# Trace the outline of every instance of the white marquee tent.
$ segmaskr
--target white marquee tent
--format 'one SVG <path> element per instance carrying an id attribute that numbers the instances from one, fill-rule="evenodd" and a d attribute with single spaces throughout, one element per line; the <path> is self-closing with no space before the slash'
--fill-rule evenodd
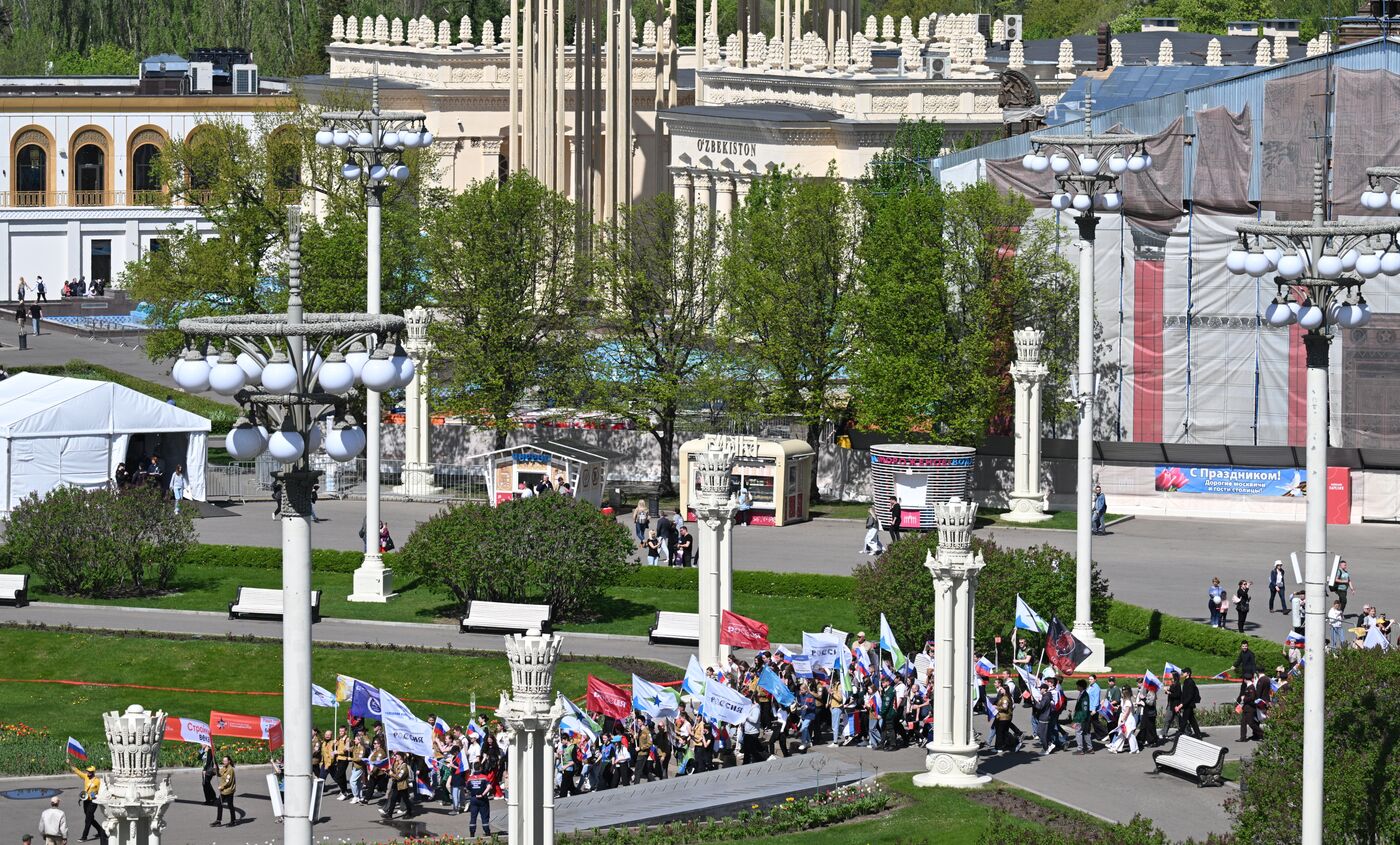
<path id="1" fill-rule="evenodd" d="M 95 489 L 110 482 L 118 465 L 125 460 L 132 435 L 188 435 L 183 462 L 189 482 L 186 497 L 204 501 L 209 420 L 114 383 L 20 372 L 0 383 L 0 492 L 6 512 L 31 493 L 43 493 L 65 484 Z"/>

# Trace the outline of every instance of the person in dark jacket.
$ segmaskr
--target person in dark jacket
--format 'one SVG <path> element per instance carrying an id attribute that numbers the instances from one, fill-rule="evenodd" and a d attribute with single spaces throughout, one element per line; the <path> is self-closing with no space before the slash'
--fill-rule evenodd
<path id="1" fill-rule="evenodd" d="M 1256 741 L 1262 739 L 1256 705 L 1257 695 L 1256 685 L 1253 672 L 1242 673 L 1242 678 L 1237 696 L 1237 703 L 1240 715 L 1240 734 L 1239 741 L 1243 743 L 1249 739 Z M 1247 731 L 1251 736 L 1246 736 Z"/>
<path id="2" fill-rule="evenodd" d="M 1256 654 L 1250 649 L 1248 641 L 1241 642 L 1240 650 L 1232 666 L 1236 676 L 1242 678 L 1253 678 L 1257 672 L 1257 663 Z"/>
<path id="3" fill-rule="evenodd" d="M 902 509 L 896 496 L 890 496 L 886 512 L 885 528 L 889 535 L 891 544 L 897 542 L 901 536 Z"/>
<path id="4" fill-rule="evenodd" d="M 1091 735 L 1091 722 L 1092 710 L 1085 680 L 1081 679 L 1076 682 L 1078 693 L 1073 714 L 1073 719 L 1076 729 L 1077 750 L 1073 754 L 1080 755 L 1089 755 L 1093 754 Z"/>
<path id="5" fill-rule="evenodd" d="M 479 760 L 473 772 L 467 779 L 466 786 L 468 798 L 469 822 L 469 835 L 475 838 L 478 819 L 480 819 L 484 836 L 488 837 L 492 835 L 490 824 L 490 798 L 493 787 Z"/>
<path id="6" fill-rule="evenodd" d="M 1177 728 L 1178 736 L 1184 733 L 1182 711 L 1182 681 L 1179 672 L 1171 672 L 1169 678 L 1169 684 L 1166 691 L 1167 709 L 1168 717 L 1161 734 L 1161 741 L 1164 743 L 1171 738 L 1170 733 L 1174 724 Z"/>
<path id="7" fill-rule="evenodd" d="M 1274 612 L 1274 603 L 1277 598 L 1280 608 L 1279 612 L 1285 613 L 1289 611 L 1288 597 L 1286 587 L 1286 578 L 1282 562 L 1276 562 L 1275 566 L 1269 575 L 1269 612 Z"/>
<path id="8" fill-rule="evenodd" d="M 1182 732 L 1187 732 L 1188 728 L 1191 735 L 1195 738 L 1200 739 L 1204 737 L 1195 716 L 1195 710 L 1201 701 L 1200 693 L 1190 668 L 1184 668 L 1182 672 L 1182 681 L 1181 728 Z"/>

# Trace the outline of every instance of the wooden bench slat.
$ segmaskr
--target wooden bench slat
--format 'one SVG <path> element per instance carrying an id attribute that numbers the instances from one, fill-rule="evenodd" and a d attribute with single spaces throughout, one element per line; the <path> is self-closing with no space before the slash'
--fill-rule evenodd
<path id="1" fill-rule="evenodd" d="M 552 607 L 543 605 L 473 600 L 468 603 L 466 616 L 461 619 L 459 629 L 463 633 L 474 630 L 501 632 L 526 632 L 535 628 L 545 633 L 551 630 Z"/>
<path id="2" fill-rule="evenodd" d="M 1154 771 L 1159 771 L 1164 767 L 1196 776 L 1198 780 L 1198 786 L 1217 785 L 1223 784 L 1223 764 L 1228 748 L 1185 736 L 1178 736 L 1171 750 L 1153 752 Z"/>
<path id="3" fill-rule="evenodd" d="M 692 613 L 672 611 L 657 611 L 653 627 L 649 630 L 649 641 L 653 643 L 660 642 L 674 642 L 684 644 L 698 643 L 700 622 L 698 613 Z"/>
<path id="4" fill-rule="evenodd" d="M 282 619 L 284 615 L 283 591 L 279 589 L 263 588 L 239 587 L 234 602 L 230 603 L 228 611 L 230 619 L 239 618 L 263 618 Z M 311 590 L 312 623 L 320 622 L 320 610 L 321 590 Z"/>
<path id="5" fill-rule="evenodd" d="M 0 573 L 0 603 L 10 604 L 16 607 L 24 607 L 29 603 L 28 592 L 29 573 Z"/>

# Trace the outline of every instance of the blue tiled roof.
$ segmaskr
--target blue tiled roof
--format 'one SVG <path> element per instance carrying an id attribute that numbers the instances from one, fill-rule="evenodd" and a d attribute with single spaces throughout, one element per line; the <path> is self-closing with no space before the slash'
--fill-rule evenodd
<path id="1" fill-rule="evenodd" d="M 1116 66 L 1106 79 L 1097 79 L 1084 75 L 1079 76 L 1046 116 L 1046 124 L 1052 126 L 1080 120 L 1086 87 L 1090 86 L 1093 108 L 1096 113 L 1178 92 L 1199 85 L 1207 84 L 1254 70 L 1253 66 L 1225 66 L 1178 65 L 1174 66 Z"/>

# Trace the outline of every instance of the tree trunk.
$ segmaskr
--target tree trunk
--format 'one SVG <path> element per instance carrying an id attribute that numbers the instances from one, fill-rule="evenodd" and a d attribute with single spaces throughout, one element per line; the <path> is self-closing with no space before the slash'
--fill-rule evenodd
<path id="1" fill-rule="evenodd" d="M 664 424 L 661 428 L 652 432 L 658 442 L 660 457 L 659 486 L 658 491 L 661 497 L 666 498 L 676 494 L 677 488 L 671 477 L 671 468 L 675 445 L 675 431 L 673 425 Z"/>
<path id="2" fill-rule="evenodd" d="M 809 423 L 807 427 L 806 442 L 813 450 L 812 472 L 811 473 L 809 495 L 809 507 L 820 501 L 820 496 L 818 482 L 818 475 L 820 448 L 820 443 L 824 429 L 823 421 L 819 419 L 814 423 Z"/>
<path id="3" fill-rule="evenodd" d="M 501 449 L 505 448 L 507 444 L 507 431 L 506 426 L 507 418 L 498 415 L 495 420 L 494 437 L 494 449 Z"/>

